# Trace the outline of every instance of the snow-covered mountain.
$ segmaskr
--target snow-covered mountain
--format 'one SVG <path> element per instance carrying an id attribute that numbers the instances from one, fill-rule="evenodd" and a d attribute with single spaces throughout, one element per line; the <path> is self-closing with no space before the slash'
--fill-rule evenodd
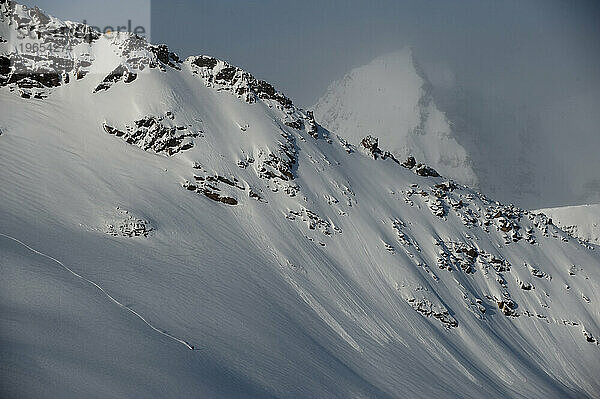
<path id="1" fill-rule="evenodd" d="M 39 33 L 37 42 L 72 40 L 72 52 L 33 60 L 6 47 L 0 62 L 0 258 L 2 398 L 138 397 L 367 398 L 428 397 L 498 398 L 597 397 L 600 393 L 600 307 L 600 260 L 597 247 L 573 238 L 541 215 L 498 202 L 439 175 L 424 153 L 406 161 L 372 136 L 353 143 L 319 125 L 311 113 L 298 108 L 271 85 L 228 63 L 205 55 L 181 60 L 164 45 L 156 46 L 130 35 L 108 37 L 9 2 L 1 3 L 1 35 L 8 45 L 18 31 Z M 21 66 L 46 68 L 43 73 L 16 73 Z"/>
<path id="2" fill-rule="evenodd" d="M 551 217 L 554 222 L 564 230 L 570 233 L 575 237 L 600 245 L 600 204 L 588 204 L 590 205 L 571 206 L 542 209 L 537 212 L 542 212 Z"/>
<path id="3" fill-rule="evenodd" d="M 333 82 L 314 106 L 315 115 L 323 126 L 355 144 L 359 143 L 365 135 L 371 134 L 380 138 L 381 144 L 397 156 L 402 158 L 411 155 L 426 162 L 446 175 L 464 184 L 475 186 L 478 180 L 472 168 L 469 156 L 465 150 L 455 139 L 449 122 L 444 114 L 436 106 L 431 94 L 431 86 L 417 64 L 410 49 L 406 47 L 404 50 L 380 56 L 368 64 L 351 70 L 341 80 Z"/>

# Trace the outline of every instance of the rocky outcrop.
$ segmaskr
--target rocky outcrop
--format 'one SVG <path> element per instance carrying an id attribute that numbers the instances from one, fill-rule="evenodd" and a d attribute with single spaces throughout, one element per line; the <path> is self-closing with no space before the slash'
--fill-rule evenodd
<path id="1" fill-rule="evenodd" d="M 163 117 L 147 116 L 129 125 L 126 125 L 124 131 L 105 123 L 103 126 L 104 131 L 109 134 L 121 138 L 129 144 L 137 146 L 146 151 L 150 151 L 158 154 L 173 155 L 179 152 L 187 150 L 193 147 L 194 143 L 192 139 L 198 137 L 199 133 L 191 131 L 187 126 L 171 126 Z"/>
<path id="2" fill-rule="evenodd" d="M 502 299 L 497 301 L 497 305 L 498 307 L 502 312 L 505 316 L 511 316 L 515 317 L 519 314 L 515 311 L 516 305 L 512 299 L 508 298 L 506 299 Z"/>
<path id="3" fill-rule="evenodd" d="M 254 190 L 241 182 L 237 177 L 231 175 L 227 176 L 206 171 L 197 161 L 193 166 L 194 171 L 193 182 L 187 181 L 182 185 L 186 189 L 203 195 L 211 200 L 233 206 L 239 204 L 238 195 L 243 191 L 248 197 L 258 201 L 262 201 L 262 197 Z"/>
<path id="4" fill-rule="evenodd" d="M 129 238 L 136 237 L 147 237 L 154 230 L 148 221 L 136 217 L 130 214 L 128 211 L 117 208 L 118 217 L 115 220 L 110 222 L 105 225 L 105 233 L 117 237 L 125 237 Z"/>
<path id="5" fill-rule="evenodd" d="M 442 324 L 443 328 L 450 329 L 457 328 L 459 324 L 456 319 L 452 316 L 447 308 L 442 303 L 435 303 L 431 299 L 426 297 L 428 290 L 424 287 L 419 286 L 412 289 L 404 286 L 403 287 L 397 286 L 396 289 L 401 292 L 404 299 L 413 309 L 424 317 L 428 318 L 432 318 Z"/>
<path id="6" fill-rule="evenodd" d="M 121 81 L 125 83 L 131 83 L 137 78 L 137 74 L 128 70 L 124 65 L 120 65 L 111 72 L 111 73 L 106 76 L 98 86 L 94 89 L 94 93 L 104 90 L 108 90 L 114 83 Z"/>
<path id="7" fill-rule="evenodd" d="M 252 103 L 259 99 L 274 101 L 284 108 L 291 108 L 293 104 L 291 100 L 281 93 L 275 90 L 273 86 L 265 81 L 257 79 L 251 74 L 237 67 L 231 65 L 224 61 L 208 56 L 201 55 L 189 58 L 185 61 L 190 65 L 192 72 L 202 78 L 207 86 L 214 87 L 220 90 L 230 91 L 236 95 L 244 99 L 247 103 Z"/>
<path id="8" fill-rule="evenodd" d="M 109 72 L 97 86 L 94 92 L 107 90 L 118 81 L 129 83 L 136 79 L 138 72 L 148 68 L 157 68 L 164 71 L 168 67 L 179 69 L 180 59 L 163 44 L 157 45 L 149 44 L 145 39 L 128 32 L 119 32 L 110 37 L 105 37 L 87 25 L 68 21 L 64 22 L 44 14 L 40 10 L 11 2 L 3 2 L 0 6 L 0 23 L 6 24 L 12 31 L 9 44 L 10 52 L 0 55 L 0 86 L 7 86 L 23 98 L 45 98 L 49 96 L 52 89 L 85 78 L 94 62 L 94 46 L 101 40 L 107 40 L 113 52 L 123 60 L 117 68 Z"/>
<path id="9" fill-rule="evenodd" d="M 416 161 L 414 157 L 413 156 L 409 156 L 401 165 L 404 167 L 408 169 L 412 169 L 415 165 L 416 167 Z"/>
<path id="10" fill-rule="evenodd" d="M 420 176 L 429 177 L 440 177 L 439 173 L 434 169 L 433 168 L 421 163 L 420 163 L 416 165 L 415 169 L 415 173 Z"/>
<path id="11" fill-rule="evenodd" d="M 0 5 L 0 23 L 6 24 L 12 31 L 10 47 L 12 52 L 1 55 L 0 61 L 0 86 L 8 86 L 22 97 L 27 98 L 45 98 L 51 89 L 70 82 L 70 74 L 75 70 L 76 61 L 73 57 L 72 47 L 82 44 L 90 44 L 98 40 L 100 34 L 84 24 L 69 22 L 64 23 L 54 18 L 46 16 L 41 10 L 6 1 Z"/>
<path id="12" fill-rule="evenodd" d="M 286 218 L 290 220 L 299 220 L 306 224 L 306 227 L 310 230 L 317 230 L 326 236 L 330 236 L 334 233 L 342 233 L 341 229 L 331 223 L 331 222 L 324 219 L 314 212 L 306 208 L 301 208 L 299 211 L 289 210 Z"/>
<path id="13" fill-rule="evenodd" d="M 370 135 L 368 135 L 361 140 L 361 146 L 367 154 L 368 154 L 374 159 L 380 158 L 384 160 L 388 158 L 395 162 L 399 164 L 399 162 L 394 156 L 394 155 L 387 151 L 382 151 L 379 147 L 379 139 Z"/>
<path id="14" fill-rule="evenodd" d="M 219 193 L 220 189 L 209 183 L 202 178 L 197 180 L 201 183 L 194 183 L 187 181 L 182 185 L 187 190 L 202 194 L 206 197 L 214 201 L 223 203 L 229 205 L 233 206 L 238 204 L 238 200 L 234 198 L 229 196 L 223 195 Z"/>

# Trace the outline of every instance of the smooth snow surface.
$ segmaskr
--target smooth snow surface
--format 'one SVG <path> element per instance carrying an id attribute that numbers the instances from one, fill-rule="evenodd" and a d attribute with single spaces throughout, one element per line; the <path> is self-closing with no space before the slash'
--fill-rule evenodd
<path id="1" fill-rule="evenodd" d="M 102 90 L 96 90 L 106 75 L 90 72 L 77 80 L 75 71 L 57 87 L 34 89 L 40 98 L 22 98 L 30 89 L 13 82 L 0 87 L 0 346 L 2 362 L 1 398 L 251 398 L 580 398 L 600 396 L 600 262 L 597 246 L 578 242 L 541 215 L 496 202 L 471 189 L 439 177 L 426 177 L 337 138 L 338 134 L 316 126 L 310 114 L 295 107 L 271 86 L 224 62 L 207 57 L 192 57 L 182 62 L 156 55 L 152 46 L 143 46 L 134 54 L 125 51 L 132 37 L 113 42 L 103 37 L 81 45 L 82 53 L 94 53 L 94 62 L 109 60 L 135 74 L 141 62 L 151 66 L 130 82 L 127 73 Z M 15 29 L 10 12 L 26 14 L 27 10 L 2 3 L 4 29 Z"/>

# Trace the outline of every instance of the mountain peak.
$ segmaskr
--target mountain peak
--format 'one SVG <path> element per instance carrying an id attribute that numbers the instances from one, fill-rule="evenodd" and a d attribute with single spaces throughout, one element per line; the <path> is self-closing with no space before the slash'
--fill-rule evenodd
<path id="1" fill-rule="evenodd" d="M 413 52 L 409 47 L 405 49 L 378 57 L 366 65 L 353 69 L 341 79 L 331 84 L 325 93 L 314 106 L 316 116 L 322 125 L 354 143 L 358 142 L 368 133 L 380 138 L 382 145 L 401 159 L 411 155 L 428 163 L 446 175 L 462 183 L 477 186 L 477 179 L 465 150 L 455 139 L 449 122 L 445 116 L 436 106 L 431 95 L 430 85 L 424 75 L 416 65 Z"/>
<path id="2" fill-rule="evenodd" d="M 349 77 L 348 89 L 364 87 L 366 94 L 382 91 L 386 99 L 397 101 L 398 113 L 414 118 L 405 131 L 357 129 L 355 141 L 343 131 L 322 128 L 311 112 L 295 107 L 289 98 L 245 70 L 210 56 L 194 56 L 181 61 L 164 46 L 150 45 L 131 36 L 110 39 L 96 36 L 75 45 L 73 67 L 47 83 L 32 73 L 16 73 L 10 62 L 0 89 L 0 243 L 2 273 L 0 339 L 10 365 L 7 397 L 118 397 L 243 397 L 262 398 L 285 397 L 481 397 L 501 398 L 598 396 L 600 265 L 595 245 L 576 239 L 557 227 L 546 215 L 503 204 L 449 178 L 439 157 L 452 148 L 446 121 L 427 98 L 426 83 L 415 70 L 409 52 L 388 57 Z M 402 67 L 411 79 L 387 83 L 369 71 L 392 73 Z M 365 127 L 379 122 L 378 105 L 359 98 L 356 104 L 371 108 Z M 400 155 L 392 143 L 416 145 Z M 12 62 L 17 53 L 1 55 Z"/>

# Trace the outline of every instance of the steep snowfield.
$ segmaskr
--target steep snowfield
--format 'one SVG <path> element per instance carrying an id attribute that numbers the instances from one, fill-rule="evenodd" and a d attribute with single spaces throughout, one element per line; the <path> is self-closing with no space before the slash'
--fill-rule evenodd
<path id="1" fill-rule="evenodd" d="M 390 156 L 383 137 L 380 148 L 349 144 L 315 123 L 311 114 L 295 107 L 287 98 L 248 73 L 210 57 L 192 57 L 180 63 L 174 55 L 130 38 L 110 39 L 101 36 L 80 44 L 82 53 L 95 55 L 84 76 L 70 68 L 58 79 L 4 75 L 0 89 L 0 284 L 1 396 L 6 398 L 51 397 L 173 397 L 383 398 L 416 397 L 510 398 L 599 397 L 600 364 L 600 263 L 597 247 L 580 243 L 539 215 L 492 201 L 480 193 L 432 174 L 425 166 L 403 167 Z M 30 12 L 12 4 L 1 4 L 4 25 Z M 112 74 L 93 64 L 109 59 Z M 126 50 L 136 41 L 136 56 Z"/>
<path id="2" fill-rule="evenodd" d="M 551 217 L 556 224 L 576 237 L 596 244 L 600 244 L 600 204 L 592 204 L 588 205 L 561 207 L 555 208 L 541 209 L 537 212 L 542 212 Z"/>
<path id="3" fill-rule="evenodd" d="M 401 158 L 411 155 L 430 164 L 444 174 L 464 184 L 477 185 L 477 178 L 473 171 L 466 151 L 456 142 L 448 121 L 445 116 L 436 106 L 431 96 L 429 84 L 415 63 L 411 50 L 407 48 L 401 51 L 388 54 L 377 58 L 370 63 L 352 70 L 340 80 L 332 83 L 323 96 L 314 106 L 316 117 L 323 126 L 357 145 L 364 136 L 370 134 L 379 137 L 383 146 Z"/>

